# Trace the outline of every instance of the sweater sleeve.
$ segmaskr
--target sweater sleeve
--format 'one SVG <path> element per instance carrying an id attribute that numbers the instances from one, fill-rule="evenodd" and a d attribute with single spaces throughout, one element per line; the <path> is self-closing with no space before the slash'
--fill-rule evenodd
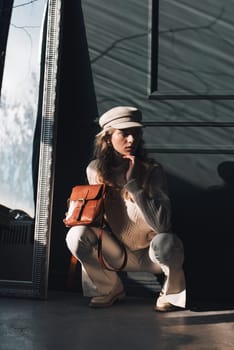
<path id="1" fill-rule="evenodd" d="M 87 179 L 89 184 L 98 184 L 99 182 L 98 183 L 97 171 L 97 167 L 96 163 L 97 164 L 96 160 L 94 160 L 90 162 L 87 167 L 86 170 Z"/>
<path id="2" fill-rule="evenodd" d="M 140 209 L 147 223 L 151 226 L 154 231 L 158 233 L 163 232 L 169 232 L 171 228 L 171 211 L 170 200 L 167 193 L 167 187 L 165 174 L 161 166 L 156 164 L 150 172 L 144 185 L 139 184 L 136 179 L 132 179 L 124 186 L 129 192 Z"/>

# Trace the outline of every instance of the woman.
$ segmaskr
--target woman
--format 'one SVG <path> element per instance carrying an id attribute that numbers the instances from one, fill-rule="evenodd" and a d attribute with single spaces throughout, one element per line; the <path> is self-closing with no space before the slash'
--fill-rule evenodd
<path id="1" fill-rule="evenodd" d="M 183 269 L 183 247 L 179 238 L 174 234 L 170 233 L 170 201 L 167 194 L 166 179 L 161 165 L 148 159 L 143 148 L 141 114 L 140 110 L 133 107 L 119 106 L 111 109 L 102 115 L 99 121 L 102 130 L 96 137 L 94 154 L 96 158 L 87 166 L 87 176 L 90 184 L 104 183 L 108 185 L 108 192 L 105 205 L 106 209 L 105 218 L 107 225 L 103 235 L 102 251 L 104 259 L 111 267 L 118 268 L 124 260 L 122 244 L 124 244 L 127 254 L 127 261 L 124 271 L 140 271 L 151 272 L 155 274 L 164 274 L 165 280 L 161 293 L 157 299 L 154 307 L 155 311 L 169 311 L 185 307 L 185 281 Z M 84 226 L 77 226 L 70 229 L 66 238 L 67 245 L 70 251 L 82 263 L 82 279 L 84 295 L 92 297 L 90 303 L 90 307 L 108 307 L 125 296 L 124 288 L 120 278 L 116 272 L 107 270 L 99 264 L 97 254 L 97 244 L 99 228 Z"/>

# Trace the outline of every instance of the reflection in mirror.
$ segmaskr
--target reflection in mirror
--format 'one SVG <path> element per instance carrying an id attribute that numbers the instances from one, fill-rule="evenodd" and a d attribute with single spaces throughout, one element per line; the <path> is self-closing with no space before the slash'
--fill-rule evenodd
<path id="1" fill-rule="evenodd" d="M 35 211 L 33 197 L 31 161 L 32 157 L 32 146 L 36 115 L 38 95 L 39 65 L 39 41 L 45 0 L 34 3 L 26 3 L 20 7 L 20 1 L 14 1 L 7 42 L 7 46 L 1 93 L 1 113 L 0 118 L 1 128 L 0 140 L 1 144 L 0 151 L 1 165 L 0 172 L 1 181 L 0 186 L 0 214 L 1 234 L 0 257 L 0 279 L 15 280 L 32 280 L 32 266 L 34 215 Z"/>
<path id="2" fill-rule="evenodd" d="M 40 289 L 41 272 L 45 270 L 45 256 L 40 255 L 43 249 L 38 246 L 48 244 L 48 224 L 44 227 L 36 221 L 40 214 L 37 208 L 42 208 L 46 220 L 49 216 L 49 207 L 42 207 L 43 203 L 34 203 L 34 196 L 32 170 L 33 142 L 36 118 L 42 118 L 37 113 L 39 99 L 45 110 L 50 102 L 46 93 L 48 72 L 56 62 L 56 55 L 54 55 L 53 62 L 48 62 L 47 68 L 41 65 L 41 48 L 43 28 L 47 28 L 46 43 L 50 37 L 50 43 L 46 45 L 45 56 L 52 47 L 56 48 L 58 38 L 49 36 L 58 26 L 59 16 L 58 16 L 60 0 L 48 0 L 48 22 L 45 27 L 45 10 L 47 6 L 47 0 L 38 0 L 30 1 L 14 0 L 11 15 L 8 34 L 1 92 L 0 119 L 0 212 L 0 293 L 6 293 L 1 288 L 6 287 L 9 295 L 12 287 L 15 295 L 14 288 L 28 289 L 28 294 L 34 294 L 36 286 Z M 43 96 L 39 96 L 40 69 L 45 72 L 44 91 Z M 38 186 L 39 198 L 43 198 L 45 190 L 47 195 L 51 189 L 46 184 L 47 188 L 42 185 Z M 50 165 L 52 159 L 42 155 Z M 43 170 L 41 170 L 38 181 L 43 177 Z M 42 131 L 41 140 L 45 139 L 44 131 Z M 0 13 L 0 17 L 4 16 L 4 8 Z M 7 7 L 12 2 L 5 2 Z M 36 239 L 35 231 L 39 232 Z M 53 132 L 52 126 L 49 132 Z M 49 134 L 50 139 L 54 136 Z M 53 85 L 51 91 L 55 90 Z"/>

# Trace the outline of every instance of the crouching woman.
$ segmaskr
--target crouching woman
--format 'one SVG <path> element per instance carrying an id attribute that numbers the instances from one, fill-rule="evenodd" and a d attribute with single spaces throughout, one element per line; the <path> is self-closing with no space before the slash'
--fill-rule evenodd
<path id="1" fill-rule="evenodd" d="M 102 245 L 103 256 L 107 265 L 114 268 L 121 266 L 124 258 L 123 245 L 127 254 L 127 258 L 124 271 L 150 272 L 154 274 L 163 274 L 165 278 L 160 294 L 157 298 L 154 307 L 155 311 L 168 311 L 185 308 L 186 301 L 185 280 L 183 269 L 184 252 L 182 243 L 178 236 L 171 232 L 170 211 L 170 202 L 167 192 L 166 178 L 161 164 L 148 158 L 143 146 L 142 129 L 142 115 L 139 109 L 126 106 L 119 106 L 111 109 L 102 115 L 99 120 L 101 131 L 96 137 L 95 141 L 94 158 L 87 167 L 87 177 L 90 184 L 105 183 L 108 187 L 105 205 L 105 219 L 106 225 L 104 229 Z M 105 268 L 98 262 L 98 242 L 99 228 L 87 226 L 75 226 L 68 231 L 66 242 L 70 251 L 80 262 L 82 266 L 82 282 L 84 295 L 92 297 L 89 306 L 98 308 L 108 307 L 125 296 L 124 286 L 117 272 Z"/>

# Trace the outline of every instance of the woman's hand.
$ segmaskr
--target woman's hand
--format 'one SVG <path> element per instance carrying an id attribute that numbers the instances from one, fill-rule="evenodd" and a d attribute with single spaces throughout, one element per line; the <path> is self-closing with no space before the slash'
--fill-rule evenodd
<path id="1" fill-rule="evenodd" d="M 129 166 L 126 172 L 126 182 L 130 181 L 129 180 L 137 178 L 137 170 L 139 167 L 139 162 L 135 156 L 133 155 L 127 155 L 123 156 L 124 159 L 128 159 L 129 161 Z"/>

